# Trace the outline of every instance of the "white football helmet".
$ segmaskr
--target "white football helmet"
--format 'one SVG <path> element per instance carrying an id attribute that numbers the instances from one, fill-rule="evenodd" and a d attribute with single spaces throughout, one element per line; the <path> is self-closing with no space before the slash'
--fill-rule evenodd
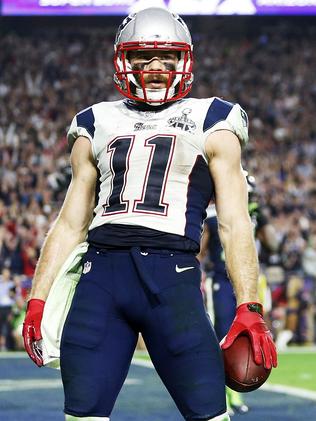
<path id="1" fill-rule="evenodd" d="M 190 33 L 184 21 L 177 15 L 165 9 L 152 7 L 130 15 L 124 19 L 117 32 L 114 47 L 115 51 L 114 62 L 115 70 L 114 79 L 117 89 L 124 95 L 130 99 L 147 103 L 153 105 L 160 105 L 164 103 L 177 100 L 187 95 L 191 88 L 193 80 L 192 66 L 193 66 L 192 42 Z M 133 69 L 128 58 L 128 52 L 137 50 L 138 51 L 158 50 L 178 52 L 179 60 L 175 69 L 159 71 L 157 70 L 146 70 Z M 150 89 L 145 87 L 144 74 L 163 74 L 168 76 L 167 87 L 162 89 Z"/>

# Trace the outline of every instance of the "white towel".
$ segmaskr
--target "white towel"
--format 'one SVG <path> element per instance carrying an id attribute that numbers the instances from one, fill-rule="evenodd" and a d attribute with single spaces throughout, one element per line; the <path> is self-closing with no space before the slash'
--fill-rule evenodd
<path id="1" fill-rule="evenodd" d="M 65 320 L 67 316 L 73 297 L 76 286 L 80 278 L 82 271 L 82 258 L 88 248 L 88 242 L 83 242 L 76 247 L 69 256 L 61 268 L 53 283 L 45 304 L 41 326 L 43 359 L 44 365 L 53 368 L 60 369 L 60 347 L 61 337 Z"/>

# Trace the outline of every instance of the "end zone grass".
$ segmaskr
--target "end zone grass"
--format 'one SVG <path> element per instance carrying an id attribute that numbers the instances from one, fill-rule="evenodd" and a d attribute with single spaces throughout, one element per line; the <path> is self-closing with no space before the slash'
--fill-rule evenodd
<path id="1" fill-rule="evenodd" d="M 288 353 L 279 353 L 278 358 L 278 367 L 272 371 L 267 383 L 273 384 L 277 384 L 306 389 L 312 391 L 316 391 L 316 351 L 308 353 L 302 350 L 303 351 L 291 351 Z"/>

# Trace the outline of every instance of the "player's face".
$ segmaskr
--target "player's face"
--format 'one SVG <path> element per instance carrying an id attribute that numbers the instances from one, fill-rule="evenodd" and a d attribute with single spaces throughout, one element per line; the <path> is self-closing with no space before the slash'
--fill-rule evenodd
<path id="1" fill-rule="evenodd" d="M 144 82 L 146 88 L 155 89 L 162 89 L 167 87 L 169 77 L 167 73 L 159 73 L 165 71 L 175 71 L 178 61 L 178 56 L 176 52 L 168 51 L 159 51 L 155 50 L 149 51 L 141 51 L 133 51 L 129 53 L 129 59 L 131 66 L 133 70 L 140 70 L 152 73 L 144 73 Z"/>

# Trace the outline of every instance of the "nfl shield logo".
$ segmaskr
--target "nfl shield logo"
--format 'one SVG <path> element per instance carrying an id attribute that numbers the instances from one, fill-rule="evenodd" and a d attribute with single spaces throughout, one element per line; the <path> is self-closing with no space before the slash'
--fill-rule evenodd
<path id="1" fill-rule="evenodd" d="M 84 274 L 88 273 L 91 269 L 92 265 L 92 262 L 88 261 L 84 264 L 83 270 L 83 274 Z"/>

